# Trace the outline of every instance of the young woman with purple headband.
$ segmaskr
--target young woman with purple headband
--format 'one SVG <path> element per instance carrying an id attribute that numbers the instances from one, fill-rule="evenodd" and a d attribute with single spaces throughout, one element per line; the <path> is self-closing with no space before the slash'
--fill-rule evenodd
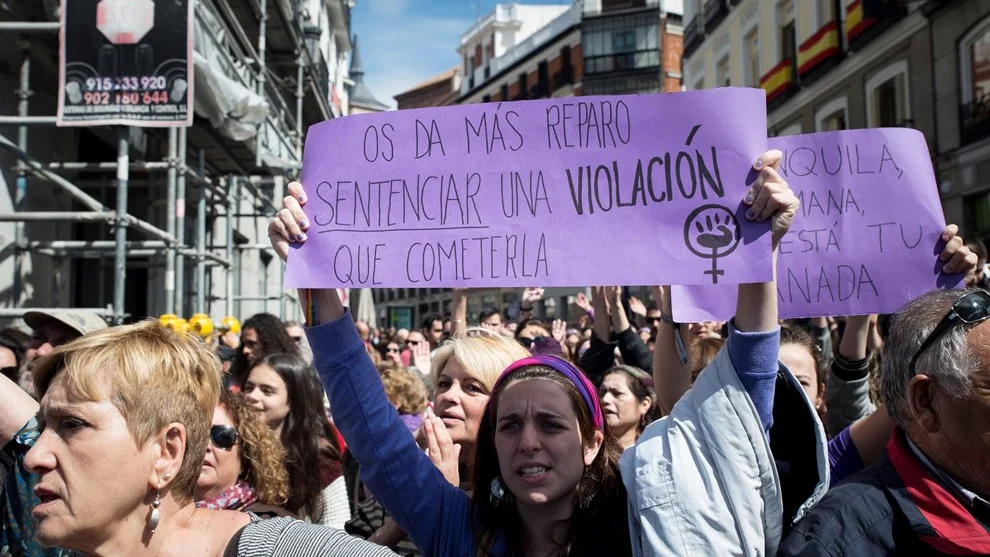
<path id="1" fill-rule="evenodd" d="M 385 395 L 375 369 L 334 289 L 300 290 L 310 329 L 306 330 L 314 352 L 314 363 L 326 388 L 337 425 L 362 468 L 363 479 L 400 527 L 410 535 L 425 555 L 629 555 L 677 546 L 677 540 L 652 538 L 651 507 L 663 504 L 639 483 L 639 470 L 619 477 L 620 447 L 605 425 L 596 389 L 574 365 L 552 356 L 535 356 L 512 363 L 496 382 L 479 429 L 476 450 L 473 498 L 450 484 L 415 443 Z M 769 427 L 778 367 L 776 357 L 779 341 L 775 282 L 739 285 L 739 304 L 720 371 L 732 370 L 751 401 L 752 422 Z M 800 203 L 775 170 L 782 156 L 779 151 L 768 151 L 753 166 L 759 175 L 745 196 L 748 219 L 771 223 L 774 250 L 791 223 Z M 301 208 L 307 200 L 300 184 L 292 183 L 279 215 L 269 225 L 269 235 L 276 252 L 285 260 L 291 243 L 303 242 L 309 223 Z M 736 536 L 733 522 L 707 524 L 707 513 L 718 493 L 666 503 L 694 513 L 673 520 L 687 520 L 686 528 L 708 528 L 717 539 Z M 764 505 L 759 490 L 749 490 L 743 508 L 761 515 Z M 686 465 L 706 466 L 693 454 L 685 454 Z M 740 437 L 730 426 L 715 434 Z M 641 467 L 660 466 L 657 462 L 638 463 Z M 712 542 L 699 548 L 729 546 Z M 634 534 L 630 544 L 630 523 Z"/>

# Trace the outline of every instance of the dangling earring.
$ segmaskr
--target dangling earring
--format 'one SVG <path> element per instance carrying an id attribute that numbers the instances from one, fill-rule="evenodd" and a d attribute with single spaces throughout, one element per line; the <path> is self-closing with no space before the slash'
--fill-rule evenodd
<path id="1" fill-rule="evenodd" d="M 505 489 L 501 482 L 500 477 L 496 476 L 492 481 L 490 485 L 490 501 L 496 505 L 500 504 L 505 496 Z"/>
<path id="2" fill-rule="evenodd" d="M 159 508 L 161 504 L 160 495 L 160 486 L 156 491 L 155 497 L 152 503 L 152 510 L 150 514 L 148 526 L 149 526 L 151 533 L 155 533 L 160 521 L 160 513 Z M 166 474 L 163 477 L 166 482 L 170 479 L 170 475 Z"/>
<path id="3" fill-rule="evenodd" d="M 592 501 L 597 494 L 597 490 L 589 468 L 585 468 L 581 482 L 583 485 L 582 493 L 577 506 L 582 509 L 586 509 L 590 507 Z"/>
<path id="4" fill-rule="evenodd" d="M 148 526 L 153 534 L 156 530 L 160 520 L 160 515 L 159 508 L 161 503 L 160 498 L 160 492 L 156 490 L 156 494 L 154 499 L 152 503 L 152 510 L 149 518 L 149 522 Z"/>
<path id="5" fill-rule="evenodd" d="M 497 506 L 512 504 L 513 500 L 512 492 L 507 491 L 500 477 L 496 476 L 492 481 L 490 485 L 490 501 Z"/>

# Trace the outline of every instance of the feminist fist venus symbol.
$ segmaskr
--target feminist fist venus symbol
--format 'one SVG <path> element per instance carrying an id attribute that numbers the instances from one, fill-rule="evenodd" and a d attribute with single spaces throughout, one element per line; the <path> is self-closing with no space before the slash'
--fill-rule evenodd
<path id="1" fill-rule="evenodd" d="M 712 283 L 717 285 L 719 276 L 724 275 L 725 271 L 718 268 L 717 262 L 719 258 L 727 256 L 735 250 L 739 243 L 741 236 L 739 222 L 731 210 L 726 207 L 719 205 L 710 204 L 699 207 L 692 212 L 686 220 L 684 232 L 684 241 L 689 250 L 699 257 L 712 260 L 712 268 L 703 272 L 712 276 Z"/>

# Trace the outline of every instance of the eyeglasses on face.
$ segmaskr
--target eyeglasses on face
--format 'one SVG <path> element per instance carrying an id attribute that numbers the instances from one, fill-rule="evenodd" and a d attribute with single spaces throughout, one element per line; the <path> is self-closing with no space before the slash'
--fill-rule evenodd
<path id="1" fill-rule="evenodd" d="M 228 451 L 232 449 L 239 439 L 239 435 L 235 427 L 230 425 L 212 425 L 210 432 L 210 438 L 214 446 L 222 450 Z"/>
<path id="2" fill-rule="evenodd" d="M 942 336 L 953 327 L 960 323 L 973 324 L 978 323 L 990 318 L 990 293 L 981 289 L 966 294 L 957 299 L 948 312 L 928 336 L 914 355 L 910 364 L 910 371 L 912 376 L 917 375 L 916 366 L 917 362 L 921 355 Z"/>

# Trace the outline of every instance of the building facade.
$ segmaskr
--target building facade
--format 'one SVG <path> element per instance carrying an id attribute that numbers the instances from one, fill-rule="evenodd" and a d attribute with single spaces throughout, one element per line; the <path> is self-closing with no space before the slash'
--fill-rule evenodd
<path id="1" fill-rule="evenodd" d="M 585 95 L 601 95 L 672 92 L 681 90 L 682 20 L 682 2 L 667 0 L 589 0 L 583 4 L 582 41 L 584 64 L 583 90 Z"/>
<path id="2" fill-rule="evenodd" d="M 768 132 L 771 136 L 855 128 L 903 126 L 918 129 L 928 140 L 946 221 L 959 224 L 967 238 L 990 240 L 990 64 L 990 3 L 974 0 L 932 0 L 908 3 L 877 0 L 780 0 L 775 2 L 752 0 L 693 0 L 685 3 L 685 85 L 690 89 L 735 85 L 764 88 L 767 94 Z"/>
<path id="3" fill-rule="evenodd" d="M 460 103 L 496 102 L 580 95 L 582 74 L 580 29 L 581 11 L 579 2 L 566 6 L 550 6 L 498 4 L 493 12 L 473 26 L 462 36 L 460 52 L 464 62 L 465 79 L 461 83 Z"/>
<path id="4" fill-rule="evenodd" d="M 933 87 L 935 97 L 936 131 L 934 139 L 937 150 L 936 168 L 947 221 L 961 223 L 967 238 L 978 238 L 990 244 L 990 3 L 978 0 L 961 0 L 954 2 L 930 2 L 924 7 L 932 27 L 932 43 L 935 72 Z"/>

